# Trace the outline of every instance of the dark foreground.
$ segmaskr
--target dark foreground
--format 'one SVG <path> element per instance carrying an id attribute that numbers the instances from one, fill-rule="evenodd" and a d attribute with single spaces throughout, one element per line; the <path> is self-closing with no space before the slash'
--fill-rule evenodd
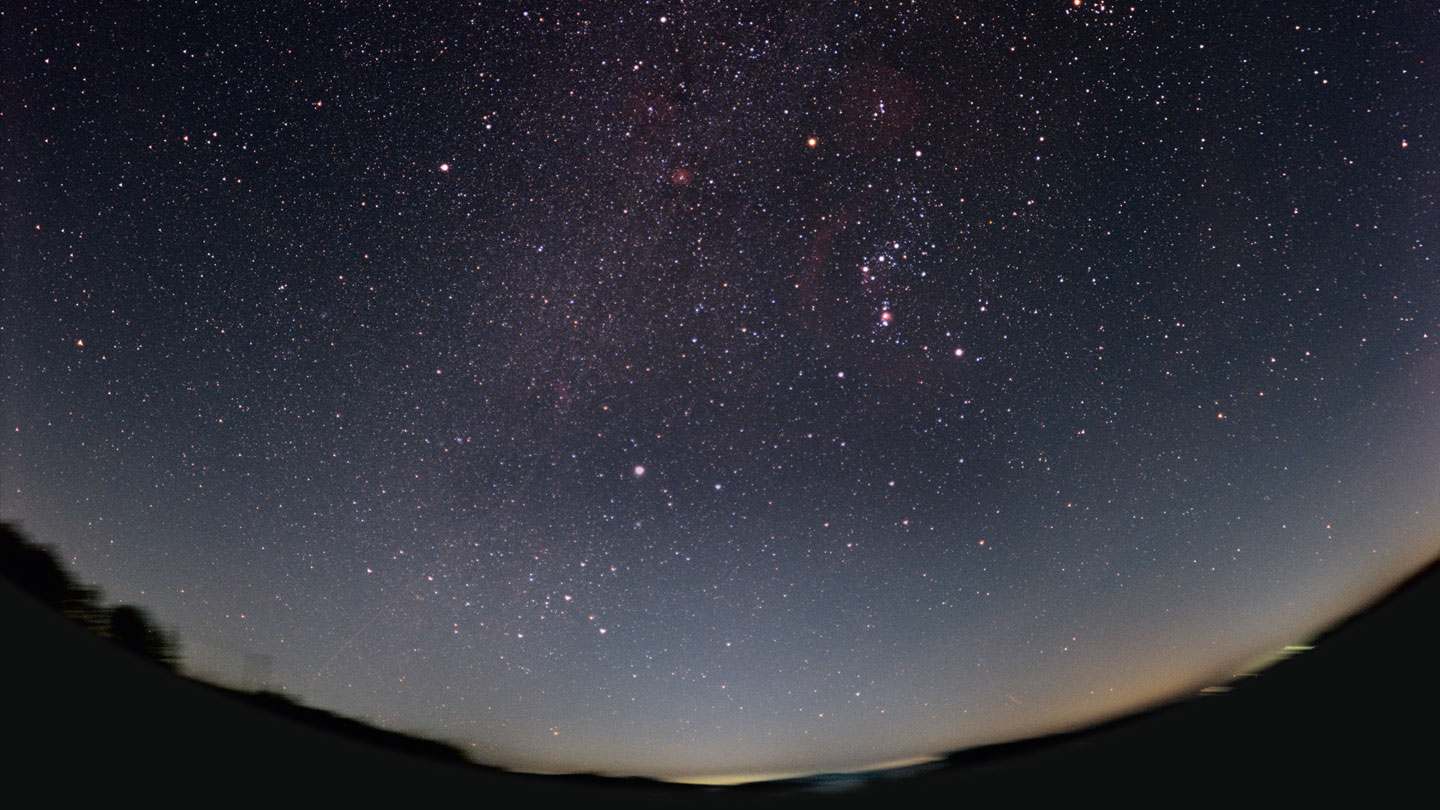
<path id="1" fill-rule="evenodd" d="M 1350 794 L 1379 807 L 1431 792 L 1440 746 L 1440 569 L 1433 567 L 1391 597 L 1323 638 L 1318 646 L 1219 696 L 1194 700 L 1081 733 L 957 754 L 945 765 L 904 778 L 875 780 L 841 790 L 794 784 L 707 789 L 632 780 L 518 775 L 464 764 L 443 747 L 379 732 L 264 696 L 247 698 L 185 679 L 101 640 L 0 581 L 0 628 L 7 643 L 3 674 L 6 737 L 17 747 L 3 762 L 9 788 L 38 786 L 41 796 L 68 806 L 131 799 L 159 804 L 208 804 L 215 799 L 264 806 L 318 800 L 330 806 L 456 801 L 613 802 L 622 805 L 860 806 L 987 802 L 1027 805 L 1092 797 L 1107 802 L 1154 805 L 1283 802 L 1286 807 Z"/>

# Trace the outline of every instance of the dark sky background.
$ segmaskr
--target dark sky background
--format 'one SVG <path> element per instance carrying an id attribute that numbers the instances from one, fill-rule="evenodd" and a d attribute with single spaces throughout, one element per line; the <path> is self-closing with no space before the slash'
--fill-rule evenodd
<path id="1" fill-rule="evenodd" d="M 1358 606 L 1440 551 L 1440 21 L 1433 3 L 1255 4 L 1254 8 L 1067 1 L 1016 7 L 966 3 L 178 4 L 25 3 L 1 14 L 3 510 L 113 598 L 147 606 L 181 635 L 190 672 L 230 684 L 259 673 L 307 703 L 461 744 L 482 762 L 520 768 L 698 778 L 859 767 L 1074 726 L 1219 682 Z"/>

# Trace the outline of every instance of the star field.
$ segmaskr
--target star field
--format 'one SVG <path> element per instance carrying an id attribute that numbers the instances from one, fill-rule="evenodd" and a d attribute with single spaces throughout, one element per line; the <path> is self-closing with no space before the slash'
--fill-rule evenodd
<path id="1" fill-rule="evenodd" d="M 1082 1 L 1011 7 L 900 3 L 275 4 L 269 8 L 163 3 L 146 14 L 72 3 L 21 6 L 3 13 L 3 509 L 117 598 L 146 605 L 181 635 L 190 673 L 239 684 L 245 657 L 268 656 L 267 683 L 314 705 L 464 745 L 479 761 L 523 769 L 692 777 L 858 767 L 1069 727 L 1199 689 L 1352 610 L 1440 549 L 1440 274 L 1439 17 L 1422 2 L 1230 9 Z"/>

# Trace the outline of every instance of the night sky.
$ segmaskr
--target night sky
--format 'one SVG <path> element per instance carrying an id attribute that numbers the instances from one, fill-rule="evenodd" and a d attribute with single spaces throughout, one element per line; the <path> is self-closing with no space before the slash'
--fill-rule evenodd
<path id="1" fill-rule="evenodd" d="M 182 638 L 186 670 L 204 679 L 282 689 L 306 703 L 463 745 L 480 762 L 525 769 L 702 778 L 860 767 L 1074 726 L 1217 683 L 1349 612 L 1440 552 L 1440 12 L 1429 2 L 1259 3 L 1249 9 L 1178 3 L 639 3 L 92 4 L 26 2 L 0 13 L 0 349 L 3 353 L 3 512 L 113 599 L 143 605 Z"/>

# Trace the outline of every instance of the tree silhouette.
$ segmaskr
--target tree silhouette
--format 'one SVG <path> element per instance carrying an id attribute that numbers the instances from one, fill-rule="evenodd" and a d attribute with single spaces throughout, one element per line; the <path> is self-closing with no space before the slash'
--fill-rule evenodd
<path id="1" fill-rule="evenodd" d="M 128 605 L 121 605 L 109 611 L 109 621 L 106 635 L 120 645 L 136 653 L 171 669 L 176 669 L 178 665 L 177 646 L 167 633 L 160 629 L 144 609 Z"/>
<path id="2" fill-rule="evenodd" d="M 98 590 L 82 586 L 62 566 L 53 551 L 28 539 L 12 523 L 0 522 L 0 572 L 23 590 L 38 600 L 96 632 L 101 632 L 108 622 L 107 612 L 100 603 Z"/>
<path id="3" fill-rule="evenodd" d="M 143 608 L 126 605 L 108 608 L 101 603 L 99 590 L 80 585 L 64 568 L 52 549 L 28 539 L 16 526 L 8 522 L 0 522 L 0 573 L 31 596 L 91 630 L 142 656 L 173 670 L 178 668 L 179 657 L 177 640 L 160 628 Z"/>

